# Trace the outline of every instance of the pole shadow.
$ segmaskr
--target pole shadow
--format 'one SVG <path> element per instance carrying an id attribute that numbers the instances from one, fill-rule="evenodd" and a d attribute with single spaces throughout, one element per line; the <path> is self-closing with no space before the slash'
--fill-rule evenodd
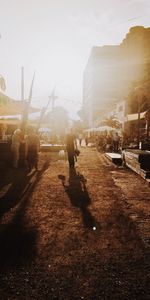
<path id="1" fill-rule="evenodd" d="M 91 201 L 86 186 L 86 180 L 83 175 L 78 172 L 77 172 L 75 168 L 69 168 L 69 180 L 67 185 L 66 182 L 66 177 L 63 175 L 58 175 L 58 177 L 61 181 L 65 191 L 67 194 L 70 200 L 72 205 L 79 208 L 81 211 L 83 223 L 85 227 L 91 229 L 96 228 L 96 221 L 94 217 L 92 215 L 88 208 L 89 205 L 90 207 Z"/>

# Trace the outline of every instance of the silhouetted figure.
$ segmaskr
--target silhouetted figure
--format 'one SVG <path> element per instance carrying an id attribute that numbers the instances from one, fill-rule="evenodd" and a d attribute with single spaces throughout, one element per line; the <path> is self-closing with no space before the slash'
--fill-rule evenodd
<path id="1" fill-rule="evenodd" d="M 85 139 L 85 143 L 87 147 L 88 145 L 88 137 L 86 135 Z"/>
<path id="2" fill-rule="evenodd" d="M 18 166 L 19 158 L 19 154 L 20 146 L 22 139 L 22 133 L 21 129 L 16 129 L 13 134 L 12 139 L 11 147 L 12 155 L 12 166 L 15 168 L 19 167 Z"/>
<path id="3" fill-rule="evenodd" d="M 112 136 L 109 134 L 107 134 L 106 139 L 106 143 L 105 150 L 108 151 L 112 151 Z"/>
<path id="4" fill-rule="evenodd" d="M 38 167 L 38 154 L 40 146 L 40 142 L 39 137 L 35 132 L 33 129 L 32 129 L 30 133 L 27 137 L 26 140 L 27 148 L 27 152 L 26 159 L 28 164 L 29 170 L 30 172 L 33 166 L 37 171 Z"/>
<path id="5" fill-rule="evenodd" d="M 66 147 L 68 158 L 69 166 L 74 168 L 75 164 L 75 151 L 77 148 L 77 144 L 75 135 L 73 134 L 73 130 L 71 129 L 69 134 L 67 135 L 66 142 Z"/>
<path id="6" fill-rule="evenodd" d="M 120 138 L 117 132 L 116 131 L 113 135 L 113 148 L 116 153 L 119 149 L 119 142 Z"/>
<path id="7" fill-rule="evenodd" d="M 79 140 L 79 144 L 81 148 L 82 140 L 82 134 L 79 134 L 78 138 Z"/>

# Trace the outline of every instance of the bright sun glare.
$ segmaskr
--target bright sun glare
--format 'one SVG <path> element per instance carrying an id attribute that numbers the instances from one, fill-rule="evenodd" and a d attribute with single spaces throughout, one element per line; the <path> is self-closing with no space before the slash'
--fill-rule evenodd
<path id="1" fill-rule="evenodd" d="M 69 51 L 69 50 L 62 47 L 58 50 L 53 50 L 49 52 L 40 53 L 37 64 L 38 64 L 38 70 L 39 68 L 44 77 L 48 78 L 53 81 L 56 85 L 69 83 L 68 84 L 72 83 L 75 85 L 78 78 L 80 74 L 80 70 L 79 59 L 74 51 Z"/>
<path id="2" fill-rule="evenodd" d="M 76 92 L 76 86 L 80 84 L 82 73 L 81 69 L 82 67 L 81 59 L 75 51 L 74 49 L 69 49 L 62 46 L 62 47 L 57 48 L 49 50 L 42 50 L 38 52 L 34 59 L 34 63 L 36 66 L 38 72 L 35 85 L 35 91 L 37 82 L 41 82 L 41 86 L 44 87 L 43 91 L 43 95 L 45 100 L 38 98 L 38 106 L 43 106 L 43 101 L 47 102 L 48 97 L 51 93 L 54 87 L 56 87 L 55 93 L 59 97 L 56 101 L 56 105 L 61 105 L 67 109 L 72 112 L 78 110 L 80 106 L 81 102 L 77 93 Z M 63 99 L 68 99 L 67 102 Z"/>

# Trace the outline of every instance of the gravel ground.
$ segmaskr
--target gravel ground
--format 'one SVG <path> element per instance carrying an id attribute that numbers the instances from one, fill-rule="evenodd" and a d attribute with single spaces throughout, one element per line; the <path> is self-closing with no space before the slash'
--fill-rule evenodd
<path id="1" fill-rule="evenodd" d="M 150 299 L 150 291 L 149 287 L 150 277 L 150 254 L 149 247 L 150 236 L 149 232 L 150 224 L 150 210 L 149 206 L 150 196 L 150 189 L 144 180 L 130 170 L 115 166 L 105 158 L 104 153 L 99 153 L 93 148 L 82 148 L 75 170 L 69 170 L 67 160 L 58 158 L 57 154 L 48 153 L 40 155 L 39 171 L 29 173 L 25 170 L 9 170 L 1 175 L 0 192 L 0 299 L 23 300 L 83 299 L 87 300 L 136 299 L 142 300 Z"/>

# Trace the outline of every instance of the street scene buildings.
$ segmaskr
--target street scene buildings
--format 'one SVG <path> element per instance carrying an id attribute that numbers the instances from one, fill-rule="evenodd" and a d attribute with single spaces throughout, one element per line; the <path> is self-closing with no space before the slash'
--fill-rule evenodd
<path id="1" fill-rule="evenodd" d="M 130 29 L 130 30 L 120 45 L 114 46 L 93 47 L 86 67 L 84 71 L 83 88 L 83 110 L 85 119 L 89 127 L 95 127 L 95 124 L 100 123 L 106 114 L 113 112 L 123 128 L 128 121 L 134 121 L 137 116 L 127 116 L 134 113 L 138 114 L 138 100 L 134 100 L 134 109 L 130 103 L 130 94 L 131 92 L 140 98 L 140 102 L 144 102 L 144 96 L 149 102 L 149 87 L 145 85 L 149 78 L 147 71 L 150 61 L 150 29 L 138 26 Z M 145 108 L 143 105 L 141 112 L 143 112 Z"/>
<path id="2" fill-rule="evenodd" d="M 24 93 L 25 83 L 31 80 L 24 76 L 25 67 L 21 67 L 20 86 L 20 99 L 16 100 L 7 94 L 7 86 L 4 75 L 0 75 L 0 299 L 7 300 L 145 300 L 150 298 L 150 192 L 150 27 L 140 26 L 131 27 L 122 39 L 121 44 L 97 46 L 93 46 L 83 73 L 82 104 L 78 112 L 78 118 L 73 119 L 72 115 L 74 99 L 61 97 L 59 89 L 55 83 L 44 103 L 44 96 L 40 98 L 40 106 L 35 106 L 34 95 L 36 72 L 34 73 L 26 98 Z M 76 23 L 76 15 L 71 15 L 70 19 Z M 72 105 L 70 115 L 67 109 L 71 101 Z M 68 91 L 70 87 L 64 85 L 63 89 Z M 59 61 L 61 74 L 61 61 Z M 63 105 L 63 101 L 68 104 Z"/>

